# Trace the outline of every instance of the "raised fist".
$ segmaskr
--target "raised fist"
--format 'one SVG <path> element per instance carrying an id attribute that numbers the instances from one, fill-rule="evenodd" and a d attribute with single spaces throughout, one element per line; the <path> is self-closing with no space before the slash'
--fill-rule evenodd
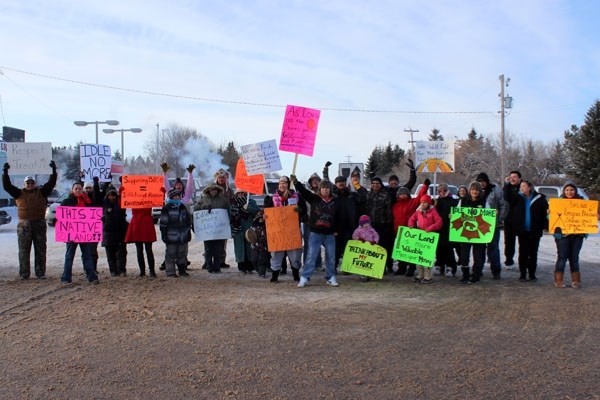
<path id="1" fill-rule="evenodd" d="M 424 185 L 426 186 L 430 186 L 431 182 L 427 177 L 424 181 Z"/>
<path id="2" fill-rule="evenodd" d="M 325 167 L 328 167 L 332 165 L 333 164 L 329 161 L 328 160 L 325 164 Z"/>
<path id="3" fill-rule="evenodd" d="M 3 172 L 6 173 L 7 173 L 10 168 L 10 166 L 8 162 L 6 162 L 5 164 L 4 162 L 3 168 Z"/>
<path id="4" fill-rule="evenodd" d="M 170 168 L 166 162 L 164 162 L 160 164 L 161 167 L 163 172 L 167 172 Z"/>
<path id="5" fill-rule="evenodd" d="M 414 164 L 413 160 L 409 159 L 408 158 L 406 163 L 405 163 L 410 169 L 414 169 Z"/>
<path id="6" fill-rule="evenodd" d="M 50 167 L 54 170 L 56 170 L 56 164 L 54 160 L 51 160 L 49 164 Z"/>
<path id="7" fill-rule="evenodd" d="M 187 168 L 185 169 L 190 173 L 192 173 L 195 168 L 196 168 L 194 164 L 189 164 Z"/>
<path id="8" fill-rule="evenodd" d="M 291 182 L 295 184 L 297 183 L 297 179 L 296 175 L 292 174 L 291 173 L 290 178 Z"/>

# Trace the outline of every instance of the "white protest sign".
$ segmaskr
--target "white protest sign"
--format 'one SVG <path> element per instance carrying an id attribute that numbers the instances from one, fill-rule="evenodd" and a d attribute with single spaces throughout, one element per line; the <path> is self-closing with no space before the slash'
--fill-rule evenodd
<path id="1" fill-rule="evenodd" d="M 262 174 L 281 170 L 282 168 L 279 154 L 275 138 L 271 140 L 254 144 L 250 144 L 241 146 L 241 150 L 248 175 Z"/>
<path id="2" fill-rule="evenodd" d="M 209 210 L 203 210 L 195 211 L 193 215 L 195 238 L 198 241 L 229 239 L 232 237 L 231 232 L 230 222 L 227 210 L 223 209 L 214 209 L 209 212 Z"/>
<path id="3" fill-rule="evenodd" d="M 429 173 L 441 172 L 445 173 L 454 172 L 455 159 L 454 155 L 455 141 L 417 141 L 415 144 L 415 159 L 417 172 L 431 172 Z"/>
<path id="4" fill-rule="evenodd" d="M 11 168 L 10 173 L 17 175 L 51 174 L 51 169 L 48 165 L 52 159 L 52 148 L 50 142 L 6 142 L 6 149 L 7 160 Z"/>
<path id="5" fill-rule="evenodd" d="M 110 182 L 111 178 L 109 177 L 111 170 L 111 151 L 110 146 L 101 144 L 80 144 L 80 166 L 85 175 L 85 180 L 91 180 L 95 177 L 98 177 L 101 182 Z"/>

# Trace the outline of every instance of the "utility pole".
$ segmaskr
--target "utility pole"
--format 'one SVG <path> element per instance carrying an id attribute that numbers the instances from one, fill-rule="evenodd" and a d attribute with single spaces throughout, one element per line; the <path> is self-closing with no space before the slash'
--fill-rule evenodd
<path id="1" fill-rule="evenodd" d="M 160 175 L 159 162 L 159 123 L 157 123 L 156 126 L 156 146 L 155 165 L 157 173 L 158 174 Z"/>
<path id="2" fill-rule="evenodd" d="M 499 95 L 500 99 L 500 109 L 499 113 L 501 114 L 501 129 L 500 133 L 501 139 L 501 181 L 506 177 L 506 168 L 505 164 L 506 160 L 505 129 L 505 118 L 506 114 L 504 110 L 512 108 L 512 96 L 505 96 L 504 87 L 508 87 L 510 81 L 510 77 L 506 79 L 506 85 L 505 82 L 505 78 L 502 73 L 499 77 L 501 88 Z"/>
<path id="3" fill-rule="evenodd" d="M 415 150 L 415 144 L 414 146 L 415 141 L 414 140 L 413 133 L 417 133 L 419 132 L 418 128 L 417 130 L 413 130 L 409 125 L 409 129 L 404 129 L 404 132 L 409 132 L 410 134 L 411 138 L 409 142 L 411 145 L 412 153 L 414 158 Z"/>
<path id="4" fill-rule="evenodd" d="M 347 157 L 347 161 L 349 164 L 352 156 L 348 155 L 344 156 Z"/>

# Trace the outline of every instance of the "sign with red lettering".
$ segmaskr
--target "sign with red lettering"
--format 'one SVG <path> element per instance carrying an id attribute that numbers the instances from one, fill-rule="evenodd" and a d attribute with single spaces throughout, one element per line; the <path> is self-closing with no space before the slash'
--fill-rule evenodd
<path id="1" fill-rule="evenodd" d="M 126 208 L 141 208 L 162 207 L 164 204 L 164 194 L 161 188 L 163 188 L 163 176 L 126 175 L 125 174 L 122 178 L 121 207 Z"/>
<path id="2" fill-rule="evenodd" d="M 313 155 L 316 136 L 320 114 L 320 110 L 313 109 L 291 105 L 287 105 L 286 108 L 279 146 L 279 150 L 306 155 L 312 157 Z"/>

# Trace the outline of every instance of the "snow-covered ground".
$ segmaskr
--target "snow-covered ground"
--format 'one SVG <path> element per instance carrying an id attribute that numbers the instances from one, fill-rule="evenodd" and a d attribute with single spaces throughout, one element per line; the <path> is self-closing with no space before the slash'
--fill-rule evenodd
<path id="1" fill-rule="evenodd" d="M 14 207 L 5 208 L 13 218 L 11 223 L 0 227 L 0 280 L 13 280 L 18 279 L 18 250 L 16 232 L 18 218 Z M 48 227 L 47 276 L 58 280 L 62 271 L 65 247 L 64 243 L 55 243 L 54 227 Z M 586 269 L 600 267 L 600 233 L 588 237 L 583 246 L 580 256 L 582 275 L 585 279 Z M 545 274 L 548 279 L 542 277 L 541 281 L 550 279 L 556 257 L 556 248 L 552 235 L 544 235 L 540 244 L 538 267 L 541 274 Z M 192 268 L 199 269 L 203 261 L 203 244 L 192 239 L 189 248 L 189 258 L 192 264 Z M 131 276 L 136 276 L 138 271 L 134 245 L 129 245 L 128 250 L 128 270 Z M 233 245 L 231 240 L 228 241 L 227 262 L 233 267 L 223 272 L 230 273 L 238 273 L 233 255 Z M 104 249 L 99 247 L 100 258 L 99 263 L 100 278 L 107 276 L 108 269 Z M 154 244 L 153 249 L 157 263 L 162 262 L 164 255 L 164 245 L 160 240 L 159 234 L 159 241 Z M 511 271 L 505 271 L 502 276 L 508 279 L 518 278 L 518 269 L 515 265 Z M 82 269 L 78 251 L 75 261 L 73 270 L 74 274 L 82 274 Z M 32 276 L 34 276 L 33 265 L 33 248 L 32 251 Z"/>

